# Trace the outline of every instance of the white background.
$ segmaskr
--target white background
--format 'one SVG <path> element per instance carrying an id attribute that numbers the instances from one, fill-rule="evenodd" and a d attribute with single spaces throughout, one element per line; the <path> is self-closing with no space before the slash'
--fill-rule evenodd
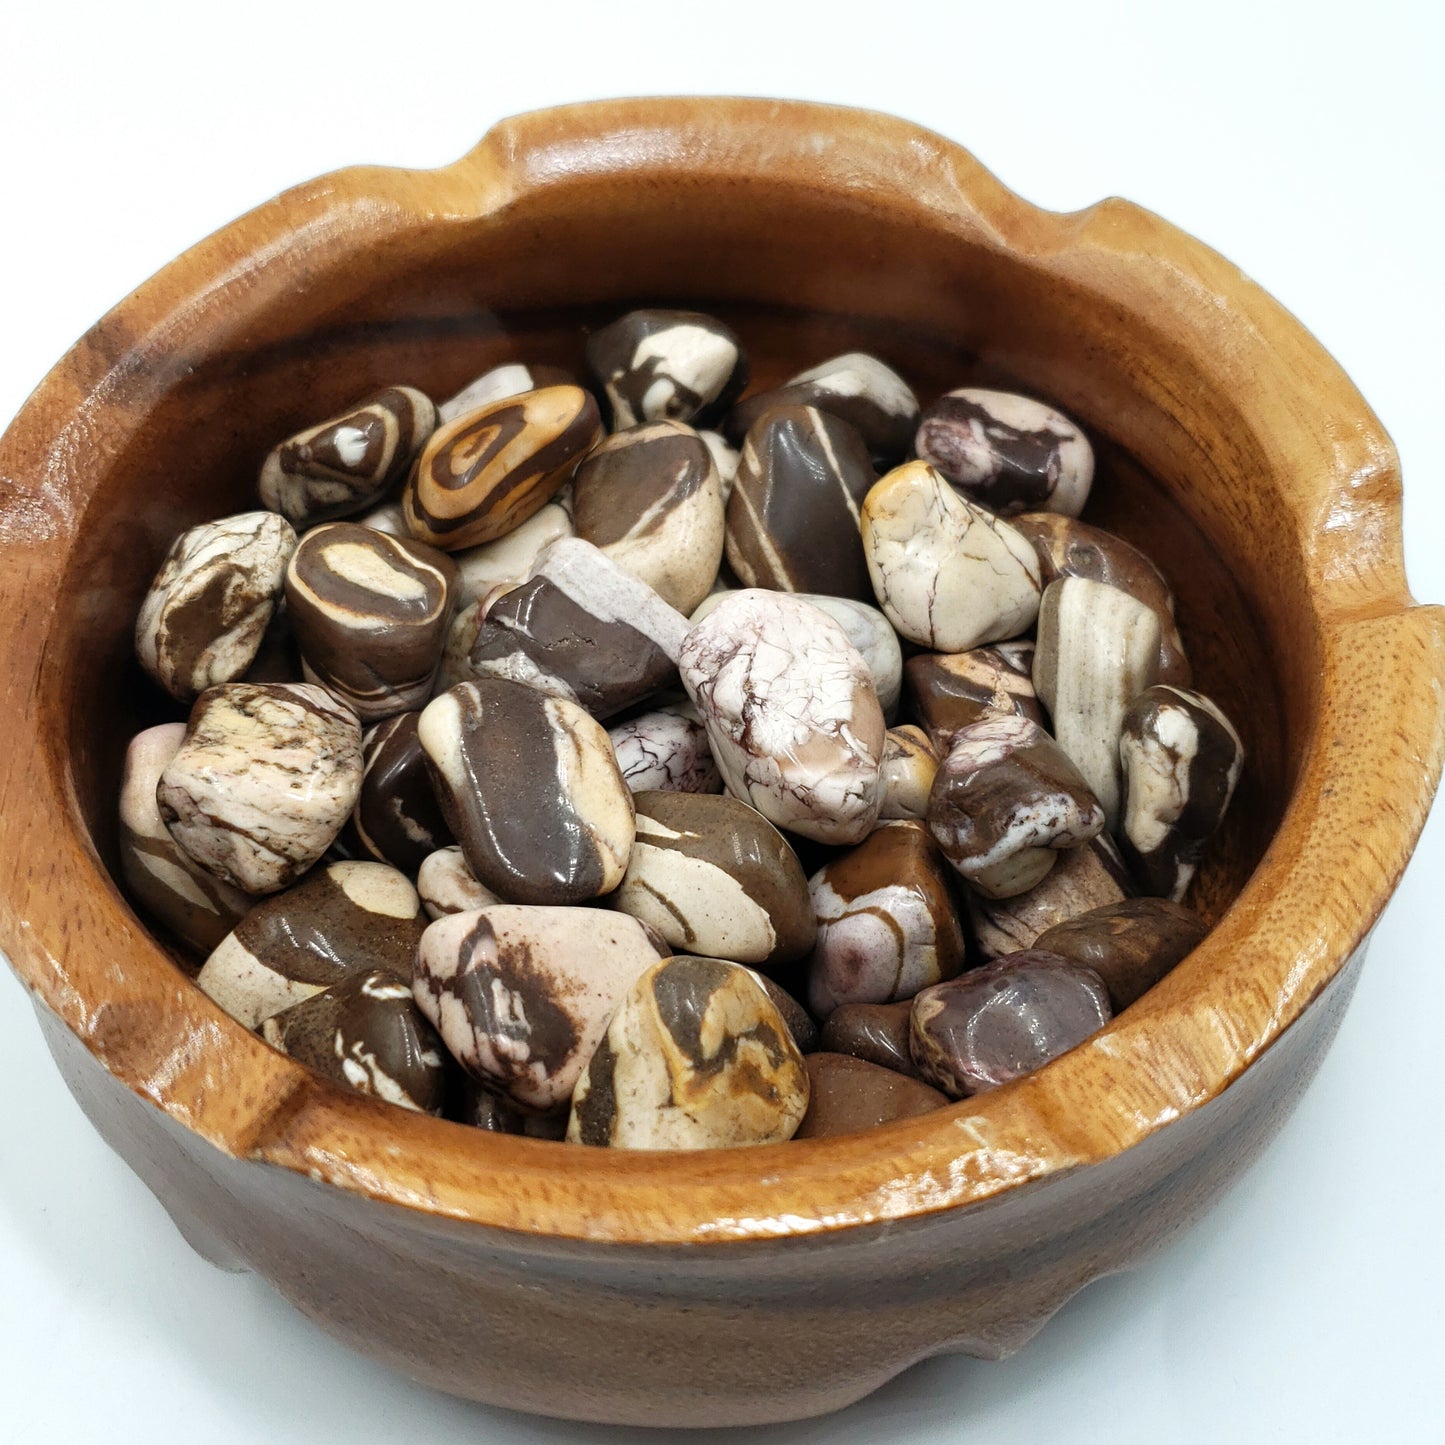
<path id="1" fill-rule="evenodd" d="M 1407 562 L 1417 597 L 1445 600 L 1441 369 L 1445 26 L 1438 3 L 970 4 L 487 5 L 460 5 L 7 6 L 0 52 L 0 421 L 7 420 L 62 350 L 117 299 L 193 241 L 283 187 L 353 161 L 428 167 L 454 159 L 498 117 L 555 102 L 644 92 L 726 92 L 822 99 L 894 111 L 960 140 L 1024 197 L 1067 210 L 1116 192 L 1145 204 L 1218 247 L 1291 308 L 1339 359 L 1383 418 L 1405 461 Z M 1442 1261 L 1442 961 L 1437 908 L 1445 867 L 1445 821 L 1439 807 L 1389 914 L 1338 1042 L 1300 1110 L 1262 1162 L 1203 1225 L 1142 1271 L 1089 1288 L 1023 1354 L 1004 1364 L 935 1360 L 829 1422 L 747 1432 L 754 1441 L 1288 1441 L 1441 1439 Z M 241 1442 L 625 1440 L 637 1432 L 593 1430 L 464 1405 L 380 1372 L 331 1343 L 252 1278 L 215 1273 L 184 1246 L 153 1199 L 89 1130 L 49 1063 L 21 989 L 0 973 L 0 1440 Z"/>

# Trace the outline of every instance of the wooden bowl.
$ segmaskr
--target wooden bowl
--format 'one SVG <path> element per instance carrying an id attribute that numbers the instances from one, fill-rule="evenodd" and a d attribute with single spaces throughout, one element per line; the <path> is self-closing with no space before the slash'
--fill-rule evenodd
<path id="1" fill-rule="evenodd" d="M 255 1269 L 330 1333 L 415 1378 L 464 1396 L 561 1416 L 642 1424 L 754 1423 L 806 1416 L 856 1400 L 916 1360 L 948 1350 L 995 1357 L 1019 1347 L 1082 1284 L 1129 1265 L 1203 1213 L 1260 1150 L 1296 1102 L 1342 1017 L 1369 935 L 1413 848 L 1441 767 L 1445 611 L 1411 606 L 1402 568 L 1398 460 L 1380 425 L 1338 367 L 1279 306 L 1216 254 L 1147 212 L 1115 199 L 1067 216 L 1028 207 L 955 146 L 901 121 L 862 112 L 762 101 L 649 99 L 570 107 L 507 121 L 457 164 L 435 172 L 350 169 L 281 196 L 188 251 L 104 318 L 48 376 L 0 444 L 0 658 L 8 745 L 0 757 L 0 942 L 32 992 L 45 1036 L 69 1086 L 99 1130 L 153 1189 L 192 1244 L 221 1266 Z M 1199 681 L 1239 723 L 1251 759 L 1226 831 L 1196 890 L 1214 932 L 1165 982 L 1080 1048 L 1012 1087 L 862 1136 L 697 1155 L 632 1155 L 481 1133 L 336 1090 L 219 1013 L 148 933 L 114 883 L 118 773 L 126 739 L 162 714 L 131 659 L 131 622 L 168 539 L 198 520 L 252 506 L 258 461 L 273 442 L 375 386 L 405 380 L 441 396 L 502 358 L 579 364 L 583 326 L 640 302 L 697 303 L 737 326 L 763 386 L 847 347 L 879 351 L 930 396 L 970 380 L 1011 380 L 1062 405 L 1097 438 L 1101 466 L 1089 517 L 1145 546 L 1172 580 Z"/>

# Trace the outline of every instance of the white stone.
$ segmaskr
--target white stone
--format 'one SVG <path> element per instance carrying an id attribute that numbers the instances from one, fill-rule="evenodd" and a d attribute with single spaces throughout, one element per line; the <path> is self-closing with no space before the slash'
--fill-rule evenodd
<path id="1" fill-rule="evenodd" d="M 429 917 L 434 920 L 455 913 L 471 911 L 499 904 L 502 900 L 478 881 L 468 865 L 460 846 L 452 845 L 432 852 L 420 865 L 416 887 L 423 906 Z"/>
<path id="2" fill-rule="evenodd" d="M 556 540 L 574 535 L 572 520 L 566 509 L 553 500 L 545 505 L 513 531 L 494 541 L 451 554 L 458 568 L 457 594 L 459 607 L 464 607 L 499 584 L 519 585 L 530 577 L 541 553 Z"/>
<path id="3" fill-rule="evenodd" d="M 722 790 L 722 779 L 708 745 L 706 730 L 698 714 L 691 704 L 653 710 L 609 729 L 609 736 L 624 780 L 632 793 L 659 790 L 699 793 L 716 793 Z"/>

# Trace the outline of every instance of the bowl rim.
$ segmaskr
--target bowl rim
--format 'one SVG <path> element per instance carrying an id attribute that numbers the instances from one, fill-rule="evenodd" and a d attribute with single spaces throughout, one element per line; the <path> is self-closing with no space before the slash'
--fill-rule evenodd
<path id="1" fill-rule="evenodd" d="M 964 149 L 907 121 L 873 112 L 787 101 L 692 97 L 601 101 L 537 111 L 501 122 L 459 161 L 434 171 L 352 167 L 286 192 L 190 248 L 115 307 L 50 371 L 0 441 L 0 603 L 13 623 L 0 644 L 0 683 L 19 722 L 0 770 L 0 945 L 38 1003 L 53 1011 L 120 1083 L 220 1150 L 404 1207 L 532 1236 L 649 1246 L 772 1240 L 959 1208 L 1114 1156 L 1217 1096 L 1294 1022 L 1362 944 L 1397 883 L 1422 828 L 1445 755 L 1445 608 L 1413 606 L 1403 574 L 1399 464 L 1387 435 L 1342 370 L 1292 316 L 1220 255 L 1148 211 L 1114 198 L 1072 214 L 1041 211 L 1007 190 Z M 1074 275 L 1134 310 L 1140 295 L 1221 373 L 1249 377 L 1251 415 L 1267 419 L 1306 579 L 1321 661 L 1315 729 L 1304 750 L 1291 803 L 1254 875 L 1191 959 L 1105 1029 L 1043 1070 L 983 1097 L 856 1136 L 684 1155 L 581 1149 L 468 1129 L 338 1090 L 231 1021 L 183 976 L 137 920 L 90 843 L 64 763 L 45 742 L 57 719 L 42 678 L 62 570 L 114 438 L 138 422 L 124 410 L 128 357 L 180 337 L 216 307 L 255 259 L 306 239 L 321 252 L 343 245 L 349 216 L 386 214 L 398 229 L 415 219 L 472 222 L 505 208 L 519 193 L 583 175 L 643 182 L 652 174 L 737 185 L 759 166 L 797 185 L 848 190 L 864 203 L 923 207 L 962 236 Z M 1368 768 L 1354 750 L 1368 738 Z"/>

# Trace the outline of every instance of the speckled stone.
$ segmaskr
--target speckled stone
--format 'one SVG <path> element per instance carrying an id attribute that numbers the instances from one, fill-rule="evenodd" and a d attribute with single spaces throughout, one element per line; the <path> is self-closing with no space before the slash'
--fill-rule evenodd
<path id="1" fill-rule="evenodd" d="M 573 521 L 568 511 L 555 499 L 547 503 L 512 531 L 494 541 L 451 554 L 458 570 L 457 599 L 459 608 L 478 599 L 500 584 L 519 585 L 530 578 L 541 555 L 554 541 L 574 535 Z"/>
<path id="2" fill-rule="evenodd" d="M 1098 974 L 1107 988 L 1116 1015 L 1146 993 L 1201 943 L 1208 932 L 1202 919 L 1185 905 L 1162 898 L 1147 897 L 1131 899 L 1088 911 L 1043 932 L 1034 943 L 1039 950 L 1055 953 Z"/>
<path id="3" fill-rule="evenodd" d="M 413 876 L 428 856 L 453 842 L 437 801 L 418 736 L 419 712 L 407 712 L 379 724 L 366 733 L 363 740 L 363 778 L 352 820 L 360 846 L 373 859 L 388 863 Z"/>
<path id="4" fill-rule="evenodd" d="M 745 586 L 799 593 L 816 593 L 872 602 L 873 592 L 859 534 L 861 503 L 877 479 L 865 444 L 850 424 L 810 407 L 782 407 L 765 412 L 747 433 L 726 514 L 726 554 L 733 571 Z"/>
<path id="5" fill-rule="evenodd" d="M 903 378 L 878 358 L 863 352 L 841 354 L 794 376 L 780 387 L 746 398 L 736 406 L 725 421 L 725 437 L 736 445 L 763 414 L 779 406 L 811 406 L 848 423 L 859 433 L 871 455 L 889 465 L 900 462 L 910 450 L 920 414 L 918 400 Z"/>
<path id="6" fill-rule="evenodd" d="M 1052 717 L 1054 737 L 1078 768 L 1103 807 L 1110 830 L 1118 826 L 1121 798 L 1120 741 L 1127 707 L 1141 692 L 1153 685 L 1157 674 L 1160 637 L 1159 620 L 1152 609 L 1122 590 L 1083 578 L 1065 577 L 1048 585 L 1040 611 L 1033 674 L 1035 690 Z"/>
<path id="7" fill-rule="evenodd" d="M 135 629 L 136 656 L 147 673 L 174 698 L 188 702 L 207 687 L 240 679 L 253 664 L 281 593 L 286 566 L 298 539 L 290 524 L 274 513 L 257 511 L 223 518 L 186 530 L 173 541 L 142 602 Z"/>
<path id="8" fill-rule="evenodd" d="M 442 917 L 427 927 L 417 951 L 414 990 L 417 1002 L 459 1064 L 491 1089 L 528 1112 L 546 1112 L 565 1104 L 615 1010 L 635 980 L 669 950 L 643 924 L 622 914 L 581 908 L 501 905 Z"/>
<path id="9" fill-rule="evenodd" d="M 309 685 L 233 683 L 207 689 L 192 707 L 184 742 L 164 770 L 156 791 L 161 817 L 174 840 L 187 855 L 216 876 L 249 894 L 267 894 L 289 886 L 326 852 L 354 808 L 362 777 L 361 729 L 354 714 L 322 688 Z"/>
<path id="10" fill-rule="evenodd" d="M 688 956 L 667 958 L 648 969 L 630 988 L 575 1088 L 567 1138 L 570 1142 L 618 1148 L 689 1150 L 782 1142 L 793 1135 L 806 1111 L 809 1095 L 807 1068 L 781 1015 L 750 971 L 725 960 Z"/>
<path id="11" fill-rule="evenodd" d="M 260 472 L 259 491 L 263 504 L 300 528 L 361 512 L 378 502 L 406 470 L 437 424 L 436 408 L 428 397 L 413 387 L 395 386 L 373 393 L 342 413 L 299 433 L 274 449 L 267 457 Z"/>
<path id="12" fill-rule="evenodd" d="M 1044 587 L 1064 576 L 1078 576 L 1119 588 L 1150 607 L 1158 617 L 1161 630 L 1158 682 L 1188 688 L 1193 674 L 1175 619 L 1175 600 L 1167 581 L 1146 555 L 1114 534 L 1075 519 L 1048 512 L 1024 514 L 1011 519 L 1011 523 L 1034 547 L 1040 563 Z"/>
<path id="13" fill-rule="evenodd" d="M 132 739 L 127 749 L 121 786 L 119 852 L 123 877 L 130 892 L 145 912 L 198 952 L 209 953 L 249 911 L 255 899 L 215 877 L 181 850 L 162 822 L 155 794 L 161 775 L 181 745 L 187 727 L 182 722 L 149 728 Z"/>
<path id="14" fill-rule="evenodd" d="M 909 659 L 903 668 L 906 705 L 927 732 L 940 758 L 947 755 L 957 731 L 991 714 L 1015 714 L 1044 726 L 1044 713 L 1037 700 L 1032 679 L 1034 644 L 1027 641 L 1016 641 L 955 654 L 920 654 Z"/>
<path id="15" fill-rule="evenodd" d="M 447 1078 L 446 1055 L 440 1040 L 415 1003 L 409 976 L 375 970 L 355 975 L 265 1020 L 260 1027 L 266 1042 L 347 1089 L 419 1112 L 440 1114 L 445 1099 Z"/>
<path id="16" fill-rule="evenodd" d="M 1037 1069 L 1080 1044 L 1112 1018 L 1106 989 L 1097 975 L 1049 952 L 1023 951 L 918 994 L 912 1004 L 910 1043 L 913 1058 L 923 1077 L 953 1098 L 967 1097 L 1000 1086 Z"/>
<path id="17" fill-rule="evenodd" d="M 407 526 L 413 537 L 449 552 L 493 541 L 516 529 L 551 499 L 568 480 L 583 456 L 603 435 L 595 400 L 578 386 L 552 386 L 499 400 L 447 423 L 432 435 L 408 477 L 402 499 Z"/>
<path id="18" fill-rule="evenodd" d="M 250 1029 L 273 1015 L 354 976 L 378 969 L 409 978 L 414 954 L 424 928 L 419 899 L 409 880 L 394 869 L 379 863 L 346 861 L 321 866 L 294 888 L 258 903 L 209 956 L 196 982 L 225 1012 Z"/>
<path id="19" fill-rule="evenodd" d="M 777 825 L 825 843 L 858 843 L 873 827 L 881 801 L 879 779 L 885 724 L 866 664 L 839 625 L 813 605 L 784 594 L 748 589 L 730 596 L 686 635 L 679 660 L 682 680 L 704 720 L 714 756 L 729 790 Z"/>
<path id="20" fill-rule="evenodd" d="M 1092 448 L 1081 430 L 1061 413 L 1039 401 L 1019 394 L 965 387 L 943 395 L 923 413 L 915 440 L 916 456 L 935 467 L 971 500 L 1001 516 L 1047 511 L 1077 518 L 1088 497 L 1095 469 Z"/>
<path id="21" fill-rule="evenodd" d="M 774 965 L 802 958 L 813 945 L 814 927 L 807 881 L 794 853 L 776 829 L 755 810 L 731 797 L 655 791 L 636 794 L 636 837 L 625 878 L 611 901 L 615 907 L 648 923 L 675 950 L 725 957 L 735 962 Z"/>
<path id="22" fill-rule="evenodd" d="M 428 917 L 433 920 L 450 914 L 470 911 L 495 905 L 504 901 L 476 880 L 459 845 L 450 845 L 430 854 L 420 865 L 417 875 L 417 890 Z"/>
<path id="23" fill-rule="evenodd" d="M 879 820 L 907 819 L 922 820 L 926 814 L 929 796 L 939 764 L 938 755 L 924 730 L 911 725 L 905 725 L 888 730 L 880 772 L 882 792 Z"/>
<path id="24" fill-rule="evenodd" d="M 315 527 L 302 538 L 287 565 L 285 587 L 288 610 L 309 681 L 319 683 L 348 704 L 365 723 L 421 706 L 428 698 L 442 653 L 454 599 L 456 568 L 446 554 L 409 538 L 392 537 L 355 523 L 339 522 Z"/>
<path id="25" fill-rule="evenodd" d="M 634 831 L 632 795 L 623 782 L 606 731 L 579 706 L 496 677 L 458 685 L 432 702 L 422 714 L 417 728 L 441 809 L 477 880 L 500 896 L 526 904 L 577 904 L 612 891 L 621 881 L 627 867 Z"/>
<path id="26" fill-rule="evenodd" d="M 722 791 L 722 779 L 711 753 L 703 723 L 692 705 L 686 704 L 646 712 L 608 730 L 623 779 L 634 794 L 646 791 L 667 791 L 708 794 Z"/>
<path id="27" fill-rule="evenodd" d="M 916 1075 L 917 1069 L 910 1052 L 910 1027 L 912 1003 L 911 999 L 889 1004 L 843 1004 L 833 1011 L 822 1027 L 820 1041 L 821 1050 L 851 1055 L 876 1065 L 909 1075 Z"/>
<path id="28" fill-rule="evenodd" d="M 924 988 L 956 975 L 964 964 L 964 941 L 949 890 L 946 868 L 925 828 L 917 822 L 901 821 L 881 825 L 861 844 L 816 872 L 808 884 L 818 932 L 809 967 L 809 1008 L 824 1020 L 840 1005 L 851 1003 L 888 1003 L 910 998 Z"/>
<path id="29" fill-rule="evenodd" d="M 590 335 L 585 352 L 589 368 L 603 388 L 611 408 L 614 432 L 651 421 L 676 420 L 702 427 L 723 414 L 746 384 L 748 374 L 747 359 L 736 336 L 726 325 L 706 314 L 686 310 L 643 309 L 630 312 Z"/>
<path id="30" fill-rule="evenodd" d="M 793 1137 L 798 1139 L 834 1137 L 862 1132 L 893 1120 L 914 1117 L 948 1105 L 951 1100 L 943 1093 L 920 1080 L 843 1053 L 816 1052 L 805 1059 L 810 1081 L 810 1100 L 807 1113 Z"/>
<path id="31" fill-rule="evenodd" d="M 1233 796 L 1244 761 L 1244 749 L 1237 732 L 1219 708 L 1203 694 L 1157 685 L 1137 695 L 1124 714 L 1119 747 L 1123 780 L 1121 847 L 1142 891 L 1178 901 L 1184 897 L 1208 841 L 1219 826 Z"/>
<path id="32" fill-rule="evenodd" d="M 1055 865 L 1060 853 L 1096 837 L 1105 824 L 1102 808 L 1068 755 L 1041 727 L 1025 718 L 1004 714 L 984 718 L 958 731 L 933 783 L 927 810 L 928 827 L 946 859 L 971 886 L 992 899 L 1017 896 L 1036 886 Z"/>
<path id="33" fill-rule="evenodd" d="M 906 639 L 938 652 L 962 652 L 982 644 L 1014 638 L 1032 627 L 1038 612 L 1040 593 L 1038 561 L 1031 545 L 1005 522 L 961 497 L 941 474 L 923 462 L 910 462 L 888 474 L 869 491 L 862 510 L 862 540 L 875 594 L 885 615 Z"/>
<path id="34" fill-rule="evenodd" d="M 573 482 L 573 517 L 577 536 L 593 544 L 619 566 L 651 587 L 664 601 L 686 615 L 706 596 L 717 574 L 724 546 L 724 512 L 721 485 L 712 454 L 695 430 L 681 422 L 662 421 L 634 427 L 604 439 L 580 465 Z"/>
<path id="35" fill-rule="evenodd" d="M 498 401 L 548 387 L 576 384 L 576 377 L 562 368 L 549 365 L 533 365 L 512 362 L 496 366 L 483 373 L 438 407 L 438 424 L 446 424 Z"/>

